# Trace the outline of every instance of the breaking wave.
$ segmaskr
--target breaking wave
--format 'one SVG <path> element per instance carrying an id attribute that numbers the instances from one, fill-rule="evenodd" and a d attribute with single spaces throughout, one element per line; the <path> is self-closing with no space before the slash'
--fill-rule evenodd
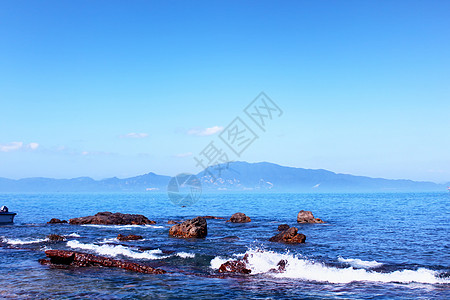
<path id="1" fill-rule="evenodd" d="M 283 254 L 272 251 L 255 249 L 251 249 L 244 253 L 248 255 L 248 261 L 247 268 L 251 269 L 251 274 L 262 274 L 267 273 L 268 275 L 280 278 L 291 278 L 309 281 L 327 282 L 334 283 L 348 283 L 358 281 L 385 282 L 394 282 L 409 283 L 413 282 L 434 284 L 439 283 L 450 283 L 450 279 L 446 278 L 439 278 L 439 272 L 424 268 L 420 268 L 416 270 L 401 270 L 388 273 L 377 272 L 364 269 L 355 269 L 354 267 L 342 268 L 331 267 L 319 262 L 317 262 L 288 253 Z M 220 257 L 216 257 L 210 261 L 211 268 L 218 269 L 221 264 L 229 260 Z M 270 272 L 274 269 L 278 269 L 278 262 L 284 259 L 287 263 L 284 272 L 278 273 Z M 350 259 L 348 261 L 354 263 L 354 260 Z M 369 263 L 361 261 L 363 265 Z M 242 255 L 234 255 L 237 257 L 242 257 Z M 370 261 L 369 264 L 374 264 Z"/>
<path id="2" fill-rule="evenodd" d="M 178 253 L 175 254 L 175 255 L 182 258 L 195 258 L 195 254 L 194 253 L 180 252 Z"/>
<path id="3" fill-rule="evenodd" d="M 5 243 L 9 244 L 10 245 L 23 245 L 40 243 L 48 241 L 48 239 L 47 238 L 43 239 L 12 239 L 4 238 L 4 236 L 1 240 Z"/>
<path id="4" fill-rule="evenodd" d="M 366 261 L 359 259 L 351 259 L 353 258 L 346 259 L 341 257 L 337 257 L 339 262 L 347 264 L 355 268 L 362 268 L 366 269 L 375 268 L 379 267 L 383 265 L 383 263 L 380 263 L 374 260 L 372 261 Z"/>
<path id="5" fill-rule="evenodd" d="M 67 242 L 67 246 L 71 248 L 76 248 L 86 250 L 90 250 L 95 252 L 98 254 L 113 257 L 119 256 L 120 255 L 132 258 L 139 259 L 146 259 L 150 260 L 161 259 L 167 258 L 169 256 L 162 256 L 162 250 L 158 249 L 143 251 L 136 251 L 132 250 L 128 247 L 120 245 L 105 245 L 87 244 L 81 243 L 75 240 Z"/>

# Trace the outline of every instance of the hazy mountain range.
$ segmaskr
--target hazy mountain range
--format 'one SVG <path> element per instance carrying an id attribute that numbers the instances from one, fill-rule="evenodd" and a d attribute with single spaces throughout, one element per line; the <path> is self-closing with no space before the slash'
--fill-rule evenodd
<path id="1" fill-rule="evenodd" d="M 266 162 L 259 163 L 231 162 L 232 163 L 218 165 L 195 175 L 200 180 L 203 191 L 239 191 L 258 192 L 262 191 L 283 192 L 409 192 L 432 191 L 446 191 L 449 184 L 439 184 L 431 182 L 420 182 L 408 180 L 395 180 L 340 174 L 325 170 L 318 170 L 288 167 Z M 97 180 L 87 177 L 68 179 L 36 178 L 28 178 L 16 180 L 0 178 L 0 192 L 111 192 L 165 192 L 171 177 L 149 173 L 144 175 L 121 179 L 115 177 L 101 180 Z"/>

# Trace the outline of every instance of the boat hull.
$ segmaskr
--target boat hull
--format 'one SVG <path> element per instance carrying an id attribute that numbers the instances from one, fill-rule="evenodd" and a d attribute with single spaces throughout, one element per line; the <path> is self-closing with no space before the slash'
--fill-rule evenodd
<path id="1" fill-rule="evenodd" d="M 16 213 L 0 213 L 0 224 L 12 224 L 14 220 Z"/>

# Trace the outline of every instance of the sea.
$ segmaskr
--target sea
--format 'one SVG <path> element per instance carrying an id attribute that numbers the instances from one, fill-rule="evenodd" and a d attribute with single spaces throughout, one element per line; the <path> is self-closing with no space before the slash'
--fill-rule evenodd
<path id="1" fill-rule="evenodd" d="M 149 193 L 0 194 L 0 204 L 17 213 L 14 224 L 0 226 L 0 299 L 450 299 L 450 193 L 288 194 L 267 194 L 233 193 L 204 194 L 193 206 L 183 207 L 174 205 L 165 193 Z M 127 270 L 102 267 L 86 268 L 54 268 L 38 263 L 48 249 L 65 249 L 143 263 L 167 270 L 166 274 L 156 275 L 136 273 Z M 208 236 L 204 239 L 184 239 L 169 237 L 169 220 L 182 220 L 207 215 L 228 218 L 235 212 L 242 212 L 251 218 L 251 222 L 242 224 L 228 223 L 221 219 L 208 219 Z M 67 219 L 91 215 L 101 211 L 141 214 L 155 221 L 155 225 L 112 226 L 90 225 L 46 224 L 52 218 Z M 279 224 L 295 225 L 306 237 L 306 243 L 291 245 L 269 242 L 269 238 L 275 235 Z M 227 261 L 241 258 L 248 253 L 250 274 L 225 274 L 217 272 L 220 265 Z M 296 219 L 299 210 L 308 210 L 327 223 L 321 224 L 297 224 Z M 143 236 L 143 240 L 126 242 L 116 240 L 117 234 L 134 234 Z M 282 258 L 287 261 L 286 271 L 281 273 L 270 272 Z M 52 242 L 47 239 L 48 234 L 65 235 L 66 241 Z"/>

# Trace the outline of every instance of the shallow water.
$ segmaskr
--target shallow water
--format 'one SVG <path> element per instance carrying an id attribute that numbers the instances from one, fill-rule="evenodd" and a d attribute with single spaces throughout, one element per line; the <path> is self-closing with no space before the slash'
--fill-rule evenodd
<path id="1" fill-rule="evenodd" d="M 174 206 L 164 194 L 142 194 L 12 194 L 0 195 L 1 202 L 17 213 L 14 225 L 0 226 L 0 297 L 41 298 L 159 298 L 163 299 L 186 298 L 202 299 L 232 297 L 237 298 L 370 299 L 450 298 L 450 244 L 449 240 L 450 224 L 448 209 L 450 193 L 386 194 L 206 194 L 194 206 L 183 208 Z M 36 260 L 43 258 L 45 249 L 69 249 L 147 263 L 171 272 L 163 275 L 136 274 L 129 271 L 103 268 L 55 269 L 40 265 Z M 169 237 L 167 221 L 185 219 L 200 215 L 229 216 L 239 210 L 252 218 L 252 223 L 231 224 L 221 220 L 208 220 L 208 237 L 202 240 L 186 240 Z M 100 211 L 106 211 L 143 214 L 158 223 L 150 226 L 80 226 L 63 224 L 47 225 L 47 221 L 54 217 L 64 219 L 95 214 Z M 277 226 L 283 223 L 298 227 L 300 232 L 307 236 L 306 243 L 299 245 L 287 245 L 268 242 L 269 238 L 277 233 Z M 218 276 L 217 268 L 227 260 L 241 257 L 248 253 L 252 275 Z M 325 220 L 326 224 L 298 225 L 295 217 L 301 209 L 313 211 L 315 216 Z M 118 233 L 143 235 L 144 241 L 118 242 L 115 238 Z M 288 261 L 286 272 L 279 274 L 269 272 L 282 258 Z M 52 233 L 69 236 L 65 242 L 48 242 L 45 237 Z M 240 239 L 223 239 L 235 235 Z"/>

